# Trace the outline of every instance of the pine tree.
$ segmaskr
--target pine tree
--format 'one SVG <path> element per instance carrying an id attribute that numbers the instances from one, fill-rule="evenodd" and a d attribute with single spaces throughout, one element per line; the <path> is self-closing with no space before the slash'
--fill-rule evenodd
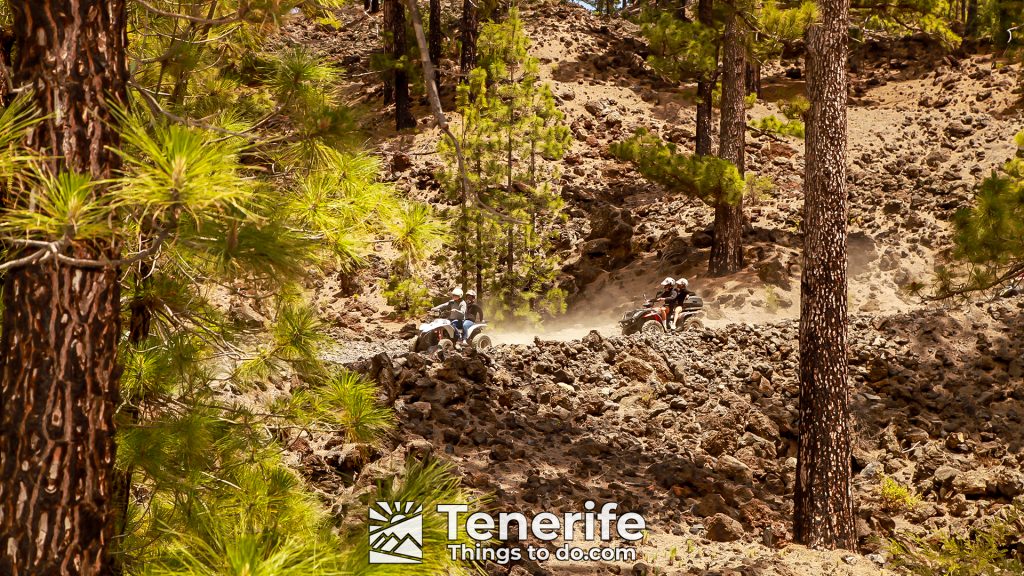
<path id="1" fill-rule="evenodd" d="M 759 6 L 725 6 L 716 20 L 712 0 L 702 0 L 698 5 L 698 24 L 684 20 L 671 13 L 663 13 L 655 23 L 644 26 L 643 31 L 651 46 L 652 53 L 647 62 L 665 78 L 678 82 L 691 75 L 697 77 L 697 105 L 695 151 L 699 157 L 711 154 L 712 107 L 715 81 L 722 75 L 720 140 L 719 156 L 731 162 L 743 177 L 746 122 L 745 104 L 749 68 L 759 69 L 761 61 L 777 55 L 785 43 L 794 40 L 814 17 L 813 4 L 807 3 L 794 8 L 780 9 L 772 2 Z M 709 273 L 716 276 L 731 274 L 743 267 L 742 229 L 743 225 L 742 194 L 732 200 L 712 203 L 715 209 L 714 237 L 709 264 Z M 749 21 L 755 21 L 758 28 L 757 41 L 750 42 L 748 29 Z M 717 67 L 721 52 L 721 70 Z M 717 26 L 724 27 L 721 35 Z"/>
<path id="2" fill-rule="evenodd" d="M 846 109 L 849 0 L 826 0 L 819 2 L 820 22 L 808 29 L 808 111 L 804 189 L 804 260 L 801 284 L 800 351 L 800 432 L 798 443 L 794 517 L 794 540 L 814 548 L 855 550 L 856 538 L 851 491 L 851 449 L 847 352 L 847 274 Z"/>
<path id="3" fill-rule="evenodd" d="M 745 27 L 736 11 L 732 10 L 726 20 L 723 42 L 722 69 L 721 127 L 719 157 L 732 163 L 742 179 L 745 170 L 746 96 L 744 69 L 747 47 Z M 717 201 L 715 205 L 714 235 L 708 270 L 710 275 L 721 276 L 737 272 L 743 265 L 742 229 L 743 223 L 742 194 L 732 202 Z"/>
<path id="4" fill-rule="evenodd" d="M 373 445 L 391 424 L 391 412 L 378 403 L 375 386 L 321 363 L 322 325 L 302 295 L 301 280 L 313 269 L 351 275 L 376 243 L 390 242 L 400 256 L 395 268 L 414 268 L 440 240 L 440 225 L 427 208 L 400 199 L 392 187 L 379 181 L 380 163 L 352 148 L 350 112 L 339 103 L 336 71 L 307 49 L 287 47 L 268 54 L 262 46 L 292 6 L 214 1 L 190 3 L 181 15 L 153 5 L 81 2 L 18 4 L 25 48 L 16 50 L 15 80 L 19 88 L 35 87 L 35 97 L 19 99 L 0 112 L 0 170 L 6 183 L 0 237 L 9 249 L 0 267 L 13 290 L 4 290 L 2 419 L 33 390 L 35 412 L 21 409 L 17 427 L 5 422 L 0 437 L 0 492 L 43 494 L 30 505 L 4 511 L 0 531 L 8 543 L 0 553 L 0 571 L 6 574 L 157 573 L 388 573 L 366 565 L 357 543 L 332 535 L 322 510 L 295 474 L 282 467 L 279 444 L 299 422 L 333 429 L 351 441 Z M 302 381 L 287 403 L 262 414 L 224 399 L 220 386 L 262 386 L 283 375 Z M 232 321 L 208 297 L 222 288 L 265 313 L 268 321 L 258 334 L 239 339 Z M 426 497 L 465 498 L 441 468 L 411 466 L 405 485 Z M 59 441 L 60 486 L 51 493 L 34 487 L 53 468 L 46 453 L 23 450 L 41 432 Z M 406 573 L 464 572 L 437 553 L 437 561 Z M 118 405 L 115 356 L 119 343 L 124 367 Z M 42 414 L 56 404 L 76 407 L 71 413 Z M 116 421 L 119 447 L 115 466 L 112 440 Z M 134 100 L 124 96 L 130 70 Z M 51 539 L 38 543 L 42 521 Z M 129 318 L 127 334 L 119 331 L 119 318 Z M 46 338 L 83 344 L 56 346 Z M 84 423 L 52 430 L 57 422 Z M 434 525 L 433 546 L 442 545 Z"/>
<path id="5" fill-rule="evenodd" d="M 442 19 L 441 0 L 430 0 L 429 5 L 429 56 L 435 67 L 435 81 L 440 89 L 441 82 L 440 67 L 440 62 L 442 54 L 442 39 L 443 35 L 442 24 Z"/>
<path id="6" fill-rule="evenodd" d="M 480 190 L 481 199 L 492 211 L 462 208 L 454 253 L 459 260 L 463 281 L 474 275 L 479 292 L 490 295 L 489 307 L 500 315 L 536 320 L 540 311 L 548 313 L 562 311 L 564 295 L 552 285 L 558 268 L 550 247 L 562 204 L 552 184 L 556 177 L 546 161 L 560 159 L 568 149 L 571 136 L 549 88 L 539 83 L 537 60 L 528 54 L 528 45 L 517 10 L 513 8 L 504 22 L 484 24 L 479 45 L 481 66 L 470 73 L 468 82 L 459 87 L 457 104 L 461 117 L 459 130 L 462 149 L 470 160 L 469 175 L 475 189 Z M 444 142 L 441 151 L 450 158 L 454 151 Z M 457 189 L 455 175 L 449 175 L 449 189 Z"/>
<path id="7" fill-rule="evenodd" d="M 954 262 L 937 268 L 937 291 L 932 297 L 941 299 L 965 295 L 1011 284 L 1024 285 L 1024 131 L 1016 135 L 1017 157 L 1009 161 L 982 181 L 975 192 L 974 206 L 959 210 L 954 218 L 956 248 L 953 254 Z"/>
<path id="8" fill-rule="evenodd" d="M 117 243 L 102 234 L 103 209 L 94 204 L 108 192 L 100 180 L 111 177 L 118 168 L 117 135 L 111 126 L 113 109 L 126 101 L 125 41 L 127 12 L 124 2 L 56 1 L 12 2 L 16 53 L 11 81 L 33 91 L 32 103 L 44 117 L 28 135 L 26 145 L 51 157 L 37 169 L 40 199 L 13 190 L 4 205 L 19 210 L 32 202 L 42 204 L 41 210 L 76 214 L 76 226 L 50 244 L 22 238 L 6 273 L 3 294 L 3 331 L 0 347 L 0 403 L 0 533 L 0 572 L 7 574 L 105 574 L 111 535 L 111 487 L 115 454 L 113 416 L 117 405 L 120 286 L 116 267 L 90 263 L 120 257 Z"/>
<path id="9" fill-rule="evenodd" d="M 680 20 L 670 13 L 662 13 L 657 21 L 645 25 L 641 30 L 651 47 L 651 54 L 646 60 L 654 70 L 669 81 L 680 82 L 691 75 L 698 79 L 697 94 L 696 153 L 703 156 L 711 154 L 712 111 L 713 107 L 711 95 L 718 75 L 719 34 L 714 21 L 713 0 L 700 0 L 698 7 L 698 23 Z"/>
<path id="10" fill-rule="evenodd" d="M 954 49 L 960 46 L 962 39 L 953 29 L 964 21 L 957 18 L 951 7 L 952 3 L 946 0 L 923 0 L 918 2 L 894 3 L 881 0 L 859 0 L 851 5 L 851 12 L 855 22 L 862 23 L 857 27 L 880 34 L 897 37 L 919 32 L 925 33 L 939 41 L 948 49 Z"/>
<path id="11" fill-rule="evenodd" d="M 741 3 L 734 7 L 730 5 L 719 6 L 717 15 L 713 0 L 699 0 L 697 8 L 698 23 L 679 17 L 677 13 L 659 12 L 657 19 L 644 25 L 642 31 L 650 46 L 651 53 L 646 62 L 660 75 L 670 82 L 682 82 L 692 77 L 697 80 L 695 153 L 709 156 L 712 152 L 712 117 L 715 86 L 720 77 L 719 60 L 725 38 L 725 24 L 735 15 L 741 19 L 731 30 L 730 38 L 741 41 L 745 48 L 746 72 L 759 70 L 762 63 L 779 56 L 784 46 L 802 37 L 804 29 L 815 18 L 814 3 L 806 2 L 789 7 L 780 7 L 776 2 Z M 747 29 L 751 25 L 755 27 L 754 40 Z"/>
<path id="12" fill-rule="evenodd" d="M 987 25 L 988 34 L 999 48 L 1007 48 L 1011 46 L 1011 40 L 1018 48 L 1024 44 L 1021 25 L 1024 25 L 1024 0 L 989 0 L 983 11 Z M 1016 28 L 1015 32 L 1010 30 Z"/>
<path id="13" fill-rule="evenodd" d="M 706 64 L 699 69 L 696 93 L 697 97 L 695 153 L 699 155 L 706 156 L 712 154 L 712 143 L 711 139 L 713 106 L 712 97 L 717 74 L 718 46 L 714 46 L 715 54 L 710 67 Z M 706 34 L 713 27 L 714 17 L 714 0 L 698 0 L 698 20 Z M 703 50 L 708 50 L 708 46 L 714 45 L 706 38 L 701 44 Z"/>

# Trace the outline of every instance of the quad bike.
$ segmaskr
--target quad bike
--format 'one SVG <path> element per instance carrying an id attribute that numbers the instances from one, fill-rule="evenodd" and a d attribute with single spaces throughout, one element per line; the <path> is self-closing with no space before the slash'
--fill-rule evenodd
<path id="1" fill-rule="evenodd" d="M 683 310 L 677 322 L 674 330 L 669 330 L 664 307 L 656 300 L 646 300 L 642 307 L 626 312 L 619 323 L 624 336 L 636 333 L 651 334 L 658 334 L 672 331 L 679 332 L 689 329 L 700 327 L 702 324 L 699 318 L 703 308 L 703 301 L 700 297 L 689 294 L 681 305 Z"/>
<path id="2" fill-rule="evenodd" d="M 458 338 L 455 327 L 446 315 L 439 315 L 435 313 L 433 319 L 423 323 L 419 327 L 419 333 L 412 343 L 412 352 L 425 352 L 436 346 L 445 349 L 454 349 Z M 485 322 L 472 324 L 466 339 L 469 345 L 478 350 L 489 348 L 492 343 L 490 337 L 483 333 L 487 326 Z"/>

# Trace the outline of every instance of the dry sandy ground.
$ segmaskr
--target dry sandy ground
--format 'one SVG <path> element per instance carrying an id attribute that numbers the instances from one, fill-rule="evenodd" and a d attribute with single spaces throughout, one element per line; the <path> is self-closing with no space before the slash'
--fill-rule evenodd
<path id="1" fill-rule="evenodd" d="M 939 218 L 935 208 L 948 197 L 963 205 L 978 179 L 1013 155 L 1012 136 L 1023 128 L 1019 95 L 1013 94 L 1009 75 L 989 57 L 974 57 L 960 68 L 939 63 L 929 75 L 920 70 L 874 69 L 857 78 L 859 89 L 849 108 L 849 148 L 851 163 L 851 254 L 849 295 L 851 312 L 885 316 L 926 307 L 904 289 L 910 280 L 927 281 L 934 265 L 950 250 L 948 218 Z M 608 143 L 626 137 L 640 126 L 663 134 L 693 126 L 692 87 L 666 87 L 650 74 L 628 74 L 629 57 L 609 61 L 630 51 L 637 28 L 628 23 L 602 21 L 575 8 L 557 6 L 524 14 L 533 54 L 541 60 L 542 79 L 550 83 L 570 124 L 592 126 L 579 131 L 571 154 L 577 158 L 565 181 L 572 187 L 595 182 L 616 202 L 640 214 L 666 199 L 667 193 L 603 154 Z M 705 324 L 715 328 L 731 324 L 760 324 L 798 317 L 800 252 L 797 232 L 802 200 L 803 142 L 789 137 L 782 142 L 751 137 L 750 170 L 773 178 L 775 190 L 747 207 L 753 228 L 787 233 L 798 241 L 752 241 L 752 248 L 767 252 L 764 261 L 785 270 L 782 281 L 765 282 L 756 266 L 722 280 L 706 276 L 706 249 L 677 263 L 662 258 L 666 240 L 637 248 L 629 264 L 607 272 L 585 288 L 566 316 L 535 331 L 492 330 L 496 343 L 525 344 L 535 340 L 575 340 L 595 329 L 606 335 L 615 334 L 621 312 L 654 291 L 663 276 L 685 276 L 708 303 Z M 810 551 L 794 545 L 779 550 L 756 543 L 711 543 L 654 532 L 640 550 L 648 574 L 837 575 L 863 576 L 889 573 L 864 556 Z M 421 185 L 422 177 L 440 166 L 435 147 L 440 136 L 425 107 L 418 108 L 419 132 L 396 134 L 386 113 L 372 123 L 373 141 L 387 161 L 398 153 L 411 159 L 412 167 L 394 175 L 395 183 L 417 199 L 434 200 L 435 188 Z M 712 211 L 695 200 L 678 197 L 679 219 L 641 217 L 638 232 L 665 239 L 686 238 L 710 224 Z M 801 81 L 767 77 L 764 100 L 750 111 L 751 120 L 779 111 L 776 102 L 802 92 Z M 920 164 L 932 154 L 939 160 L 927 169 L 940 176 L 937 184 L 926 175 L 907 175 L 899 164 Z M 324 303 L 344 315 L 351 307 L 335 299 L 336 283 L 328 279 L 320 290 Z M 974 116 L 971 134 L 953 142 L 943 136 L 949 125 Z M 371 18 L 346 31 L 376 47 L 376 24 Z M 614 112 L 622 123 L 609 128 L 586 107 L 595 100 Z M 546 563 L 559 574 L 595 574 L 594 565 Z M 442 291 L 449 281 L 438 271 L 431 280 L 431 288 Z M 927 102 L 938 94 L 952 94 L 950 102 L 938 108 Z M 621 565 L 616 574 L 643 574 L 641 567 Z M 371 291 L 368 306 L 380 313 L 382 301 Z M 365 102 L 375 101 L 370 82 L 361 87 Z M 569 225 L 586 232 L 588 222 L 574 218 Z"/>

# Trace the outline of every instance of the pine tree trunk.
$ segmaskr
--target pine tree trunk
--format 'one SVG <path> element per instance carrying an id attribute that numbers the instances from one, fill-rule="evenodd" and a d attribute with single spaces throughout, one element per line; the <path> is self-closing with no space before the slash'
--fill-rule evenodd
<path id="1" fill-rule="evenodd" d="M 385 49 L 396 63 L 407 55 L 406 27 L 405 10 L 401 0 L 385 0 L 384 9 Z M 404 64 L 396 67 L 391 75 L 391 79 L 395 109 L 395 121 L 397 131 L 416 126 L 416 119 L 412 116 L 408 74 Z"/>
<path id="2" fill-rule="evenodd" d="M 966 7 L 965 30 L 965 38 L 973 38 L 977 35 L 978 5 L 978 0 L 966 0 L 967 4 Z"/>
<path id="3" fill-rule="evenodd" d="M 12 79 L 8 76 L 12 66 L 12 53 L 15 41 L 15 36 L 9 29 L 0 29 L 0 63 L 3 63 L 0 67 L 0 105 L 7 106 L 13 98 L 12 97 L 13 88 Z M 2 205 L 2 199 L 0 199 L 0 205 Z"/>
<path id="4" fill-rule="evenodd" d="M 477 3 L 483 0 L 463 0 L 463 9 L 461 23 L 461 46 L 460 73 L 464 79 L 477 64 L 477 40 L 479 33 L 479 7 Z"/>
<path id="5" fill-rule="evenodd" d="M 745 69 L 746 35 L 744 25 L 736 14 L 728 16 L 723 41 L 723 67 L 719 156 L 734 163 L 742 175 L 745 168 L 745 131 L 746 127 L 745 92 Z M 741 198 L 731 204 L 720 196 L 715 207 L 714 235 L 709 264 L 709 274 L 716 276 L 731 274 L 741 269 L 743 264 L 742 234 L 743 211 Z"/>
<path id="6" fill-rule="evenodd" d="M 676 4 L 675 11 L 675 17 L 680 20 L 686 22 L 690 21 L 686 13 L 687 5 L 688 7 L 689 0 L 678 0 Z M 625 4 L 624 2 L 623 9 L 626 8 Z"/>
<path id="7" fill-rule="evenodd" d="M 755 60 L 748 60 L 746 66 L 746 94 L 755 93 L 759 99 L 763 98 L 763 94 L 761 78 L 761 64 Z"/>
<path id="8" fill-rule="evenodd" d="M 430 0 L 429 5 L 429 16 L 430 20 L 429 39 L 429 57 L 435 68 L 435 81 L 439 91 L 441 84 L 440 62 L 442 54 L 442 21 L 441 0 Z"/>
<path id="9" fill-rule="evenodd" d="M 510 224 L 507 233 L 507 246 L 506 275 L 507 273 L 506 282 L 512 282 L 514 275 L 515 255 L 514 246 L 515 248 L 514 235 L 514 225 Z"/>
<path id="10" fill-rule="evenodd" d="M 396 17 L 395 10 L 401 7 L 400 0 L 383 0 L 383 24 L 381 32 L 383 41 L 383 50 L 386 57 L 391 58 L 396 53 L 395 42 L 395 37 L 392 31 L 394 27 L 394 21 Z M 393 70 L 387 70 L 383 75 L 383 104 L 388 105 L 394 102 L 395 89 L 394 80 L 395 75 Z"/>
<path id="11" fill-rule="evenodd" d="M 106 550 L 111 539 L 111 494 L 115 455 L 113 419 L 118 397 L 119 273 L 113 268 L 86 268 L 51 261 L 10 270 L 5 278 L 0 368 L 0 575 L 98 575 L 108 573 Z M 15 85 L 32 88 L 39 111 L 48 117 L 30 136 L 29 146 L 52 156 L 45 169 L 55 172 L 70 168 L 100 178 L 112 177 L 119 164 L 110 106 L 125 102 L 126 9 L 124 0 L 23 0 L 9 3 L 13 15 L 16 46 L 13 74 Z M 96 241 L 75 243 L 68 252 L 83 258 L 117 257 L 117 248 Z"/>
<path id="12" fill-rule="evenodd" d="M 384 49 L 396 63 L 410 50 L 406 40 L 406 8 L 402 5 L 401 0 L 384 0 Z M 397 66 L 390 76 L 391 84 L 389 89 L 387 81 L 384 85 L 384 102 L 394 101 L 394 123 L 395 129 L 400 130 L 416 126 L 416 120 L 413 116 L 412 107 L 412 101 L 409 96 L 409 74 L 403 66 Z"/>
<path id="13" fill-rule="evenodd" d="M 195 41 L 202 40 L 208 35 L 212 25 L 208 22 L 201 23 L 197 22 L 190 22 L 186 31 L 180 38 L 172 41 L 172 46 L 177 45 L 178 49 L 182 51 L 189 50 L 188 46 L 193 45 L 191 57 L 198 62 L 206 45 L 207 44 Z M 192 70 L 190 67 L 183 67 L 180 71 L 171 96 L 171 101 L 179 106 L 184 103 Z M 219 2 L 215 0 L 208 7 L 205 14 L 206 21 L 214 20 Z M 194 4 L 190 15 L 197 18 L 205 16 L 201 10 L 202 4 Z"/>
<path id="14" fill-rule="evenodd" d="M 794 535 L 797 542 L 816 548 L 855 548 L 856 541 L 851 490 L 851 445 L 849 425 L 847 345 L 847 250 L 846 133 L 848 22 L 849 0 L 820 0 L 820 22 L 808 30 L 807 72 L 810 107 L 807 118 L 806 153 L 804 187 L 804 260 L 801 285 L 800 351 L 800 430 L 795 494 Z"/>
<path id="15" fill-rule="evenodd" d="M 696 113 L 696 136 L 695 153 L 700 156 L 707 156 L 712 154 L 712 119 L 713 107 L 712 102 L 714 86 L 713 72 L 707 78 L 703 77 L 699 79 L 697 86 L 697 93 L 698 101 Z M 698 7 L 698 21 L 705 26 L 713 26 L 713 0 L 699 0 Z"/>
<path id="16" fill-rule="evenodd" d="M 482 220 L 482 216 L 479 212 L 476 217 L 476 249 L 474 257 L 475 263 L 475 280 L 476 290 L 479 298 L 483 297 L 484 291 L 483 262 L 482 252 L 483 253 L 482 229 L 483 225 Z"/>

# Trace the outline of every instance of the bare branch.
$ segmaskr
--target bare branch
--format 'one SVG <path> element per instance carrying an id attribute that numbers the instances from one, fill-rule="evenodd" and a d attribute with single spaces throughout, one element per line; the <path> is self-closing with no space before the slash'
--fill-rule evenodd
<path id="1" fill-rule="evenodd" d="M 20 258 L 6 262 L 0 266 L 0 272 L 4 272 L 19 267 L 33 264 L 39 262 L 43 262 L 51 258 L 53 254 L 49 250 L 48 248 L 43 248 L 22 258 Z"/>
<path id="2" fill-rule="evenodd" d="M 959 296 L 965 296 L 970 293 L 985 291 L 1005 283 L 1019 276 L 1024 275 L 1024 261 L 1010 267 L 1007 271 L 988 282 L 981 284 L 965 284 L 954 289 L 921 297 L 924 302 L 931 302 L 950 299 Z"/>
<path id="3" fill-rule="evenodd" d="M 24 257 L 13 260 L 0 265 L 0 272 L 19 267 L 44 262 L 48 260 L 55 259 L 59 262 L 83 268 L 114 268 L 119 266 L 130 265 L 154 255 L 162 246 L 164 242 L 171 234 L 165 230 L 154 237 L 152 245 L 128 258 L 110 260 L 105 258 L 99 259 L 88 259 L 69 256 L 61 253 L 62 249 L 71 243 L 71 238 L 67 237 L 51 242 L 27 239 L 12 239 L 13 243 L 40 248 L 38 250 Z"/>
<path id="4" fill-rule="evenodd" d="M 241 8 L 235 16 L 218 19 L 212 19 L 188 15 L 170 11 L 166 11 L 156 7 L 148 3 L 144 0 L 137 0 L 137 3 L 152 13 L 161 16 L 179 19 L 194 23 L 215 26 L 230 24 L 243 20 L 243 11 Z"/>
<path id="5" fill-rule="evenodd" d="M 153 112 L 162 115 L 175 122 L 196 128 L 200 128 L 229 136 L 237 137 L 256 142 L 260 140 L 254 136 L 240 132 L 232 131 L 197 120 L 179 116 L 165 109 L 153 95 L 145 88 L 132 81 L 128 84 L 140 92 Z"/>
<path id="6" fill-rule="evenodd" d="M 521 221 L 499 212 L 483 203 L 478 195 L 472 190 L 465 164 L 464 154 L 459 140 L 451 131 L 442 107 L 435 78 L 434 66 L 429 57 L 429 51 L 418 6 L 416 0 L 404 0 L 408 7 L 419 49 L 421 58 L 423 78 L 431 108 L 438 126 L 451 142 L 456 153 L 462 188 L 464 205 L 471 204 L 506 222 L 520 223 Z"/>

